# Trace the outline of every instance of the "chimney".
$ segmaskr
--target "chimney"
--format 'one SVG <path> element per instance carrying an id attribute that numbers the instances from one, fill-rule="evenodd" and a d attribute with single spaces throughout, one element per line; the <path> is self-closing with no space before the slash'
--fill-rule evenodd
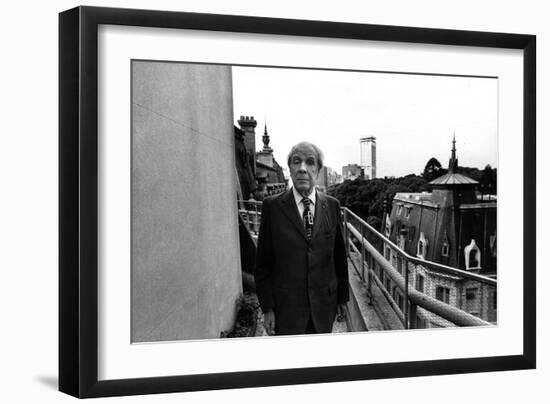
<path id="1" fill-rule="evenodd" d="M 251 161 L 250 162 L 253 169 L 254 175 L 256 171 L 255 164 L 256 157 L 255 134 L 255 129 L 257 125 L 257 122 L 254 118 L 254 116 L 245 116 L 241 115 L 238 123 L 241 129 L 244 133 L 244 143 L 247 153 L 250 157 Z"/>

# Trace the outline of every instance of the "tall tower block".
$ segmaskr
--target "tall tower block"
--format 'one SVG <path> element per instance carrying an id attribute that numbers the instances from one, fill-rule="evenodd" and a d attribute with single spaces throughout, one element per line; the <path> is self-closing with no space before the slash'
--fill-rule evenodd
<path id="1" fill-rule="evenodd" d="M 365 137 L 360 139 L 360 165 L 364 170 L 364 174 L 366 179 L 372 179 L 376 178 L 376 139 L 373 135 L 369 137 Z"/>

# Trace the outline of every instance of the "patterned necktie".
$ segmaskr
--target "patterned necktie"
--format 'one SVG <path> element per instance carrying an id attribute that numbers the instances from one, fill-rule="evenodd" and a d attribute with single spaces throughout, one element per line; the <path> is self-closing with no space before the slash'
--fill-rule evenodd
<path id="1" fill-rule="evenodd" d="M 310 205 L 312 201 L 308 198 L 304 198 L 303 197 L 302 202 L 304 206 L 303 219 L 306 235 L 307 241 L 311 241 L 313 226 L 313 215 L 310 209 Z"/>

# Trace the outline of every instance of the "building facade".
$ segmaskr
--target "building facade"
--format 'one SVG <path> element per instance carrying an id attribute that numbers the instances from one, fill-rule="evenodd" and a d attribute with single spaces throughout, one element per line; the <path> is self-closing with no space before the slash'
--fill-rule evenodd
<path id="1" fill-rule="evenodd" d="M 327 188 L 340 182 L 341 182 L 342 176 L 340 175 L 330 167 L 323 166 L 320 170 L 317 183 L 317 188 L 322 191 L 325 192 Z"/>
<path id="2" fill-rule="evenodd" d="M 236 162 L 236 166 L 239 178 L 238 199 L 249 199 L 251 195 L 255 200 L 261 201 L 267 196 L 282 192 L 287 189 L 287 181 L 284 176 L 283 169 L 274 157 L 273 149 L 269 146 L 270 140 L 269 134 L 267 130 L 267 125 L 264 125 L 264 133 L 262 137 L 263 147 L 260 151 L 256 151 L 255 130 L 257 123 L 253 116 L 241 116 L 238 122 L 240 128 L 234 127 L 236 141 L 236 152 L 238 157 Z"/>
<path id="3" fill-rule="evenodd" d="M 364 170 L 360 165 L 356 164 L 349 164 L 347 165 L 342 167 L 342 179 L 343 181 L 348 180 L 354 180 L 358 178 L 364 178 Z"/>
<path id="4" fill-rule="evenodd" d="M 477 190 L 478 182 L 457 172 L 458 163 L 454 138 L 448 173 L 430 182 L 433 188 L 432 193 L 397 193 L 393 199 L 391 212 L 386 219 L 385 228 L 386 236 L 410 255 L 429 261 L 487 276 L 497 279 L 497 252 L 496 235 L 497 213 L 496 195 L 482 196 Z M 411 272 L 415 286 L 419 291 L 491 322 L 496 322 L 496 288 L 463 278 L 442 273 L 427 265 L 415 267 Z M 444 322 L 434 319 L 420 318 L 420 322 L 427 321 L 426 326 L 444 326 Z M 388 259 L 393 262 L 394 256 Z"/>
<path id="5" fill-rule="evenodd" d="M 373 135 L 369 137 L 365 137 L 360 139 L 360 165 L 364 171 L 364 179 L 372 179 L 376 178 L 376 139 Z"/>

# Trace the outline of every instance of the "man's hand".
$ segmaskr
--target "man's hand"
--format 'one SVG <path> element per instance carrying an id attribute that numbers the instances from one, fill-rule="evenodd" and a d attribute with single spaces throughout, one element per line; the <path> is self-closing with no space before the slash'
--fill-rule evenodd
<path id="1" fill-rule="evenodd" d="M 268 311 L 270 312 L 264 313 L 264 327 L 268 335 L 274 335 L 275 333 L 275 315 L 273 311 Z"/>
<path id="2" fill-rule="evenodd" d="M 340 322 L 344 321 L 346 317 L 346 312 L 345 307 L 346 309 L 346 304 L 344 303 L 342 304 L 338 304 L 337 309 L 337 321 Z"/>

